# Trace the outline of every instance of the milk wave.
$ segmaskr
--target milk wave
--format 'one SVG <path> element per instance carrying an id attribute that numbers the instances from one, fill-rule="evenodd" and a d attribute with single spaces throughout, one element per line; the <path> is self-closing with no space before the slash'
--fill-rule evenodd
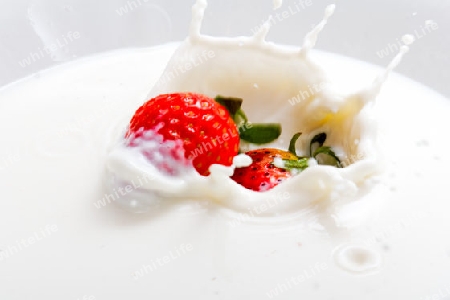
<path id="1" fill-rule="evenodd" d="M 377 146 L 377 127 L 371 120 L 371 108 L 382 86 L 390 72 L 398 65 L 409 48 L 405 45 L 383 73 L 371 84 L 347 96 L 336 91 L 324 72 L 309 56 L 316 43 L 318 36 L 334 13 L 335 5 L 329 5 L 322 20 L 304 39 L 303 46 L 299 49 L 276 45 L 265 40 L 271 25 L 270 18 L 253 36 L 231 38 L 206 36 L 201 33 L 202 21 L 207 4 L 207 0 L 198 0 L 194 6 L 189 37 L 178 47 L 161 78 L 167 78 L 171 72 L 190 62 L 192 57 L 198 57 L 205 53 L 214 53 L 214 59 L 207 60 L 197 66 L 179 74 L 170 80 L 159 80 L 148 95 L 148 99 L 163 93 L 186 92 L 197 92 L 213 97 L 219 94 L 244 98 L 244 108 L 253 121 L 282 122 L 283 132 L 278 141 L 268 146 L 285 147 L 280 141 L 287 141 L 295 132 L 302 131 L 298 149 L 305 152 L 312 137 L 319 132 L 326 132 L 328 136 L 327 143 L 335 149 L 346 167 L 342 168 L 313 164 L 299 175 L 267 192 L 259 193 L 247 190 L 230 179 L 234 169 L 251 163 L 250 158 L 243 155 L 236 156 L 231 167 L 216 165 L 210 166 L 211 176 L 202 177 L 193 169 L 175 177 L 166 176 L 146 161 L 140 150 L 127 148 L 124 143 L 117 145 L 109 154 L 107 165 L 107 187 L 112 190 L 143 175 L 154 179 L 132 193 L 119 199 L 116 203 L 135 212 L 143 212 L 160 205 L 164 201 L 189 199 L 210 200 L 239 212 L 245 212 L 249 207 L 264 203 L 282 191 L 292 196 L 267 212 L 263 212 L 261 216 L 293 212 L 320 203 L 330 214 L 336 208 L 350 202 L 372 188 L 371 179 L 383 170 L 382 160 Z M 325 87 L 293 106 L 288 101 L 315 84 Z"/>

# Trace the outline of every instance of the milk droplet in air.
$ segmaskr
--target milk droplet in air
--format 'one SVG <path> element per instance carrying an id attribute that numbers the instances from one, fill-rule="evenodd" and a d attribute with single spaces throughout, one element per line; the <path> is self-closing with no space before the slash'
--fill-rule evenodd
<path id="1" fill-rule="evenodd" d="M 402 40 L 405 45 L 410 45 L 415 41 L 415 37 L 414 36 L 410 34 L 407 34 L 401 37 Z"/>
<path id="2" fill-rule="evenodd" d="M 275 10 L 281 7 L 282 5 L 282 0 L 275 0 L 273 1 L 274 3 L 274 10 Z"/>

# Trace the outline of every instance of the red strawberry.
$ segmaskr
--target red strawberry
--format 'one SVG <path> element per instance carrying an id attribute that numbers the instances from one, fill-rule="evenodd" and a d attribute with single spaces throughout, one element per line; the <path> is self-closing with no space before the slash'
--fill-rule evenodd
<path id="1" fill-rule="evenodd" d="M 179 166 L 193 165 L 200 174 L 205 176 L 209 174 L 209 167 L 213 164 L 219 164 L 230 166 L 239 149 L 239 135 L 236 125 L 226 109 L 213 99 L 201 94 L 189 93 L 162 94 L 148 101 L 137 110 L 130 122 L 129 130 L 126 134 L 129 146 L 141 145 L 147 158 L 159 168 L 170 174 L 177 174 Z"/>
<path id="2" fill-rule="evenodd" d="M 259 192 L 263 192 L 271 189 L 290 177 L 295 176 L 289 169 L 281 168 L 275 166 L 274 161 L 277 157 L 283 160 L 287 160 L 292 163 L 296 164 L 295 168 L 300 170 L 307 167 L 307 159 L 298 157 L 290 152 L 282 150 L 269 148 L 264 148 L 246 152 L 246 154 L 252 158 L 253 163 L 249 166 L 241 168 L 237 168 L 231 178 L 232 179 L 246 188 Z"/>

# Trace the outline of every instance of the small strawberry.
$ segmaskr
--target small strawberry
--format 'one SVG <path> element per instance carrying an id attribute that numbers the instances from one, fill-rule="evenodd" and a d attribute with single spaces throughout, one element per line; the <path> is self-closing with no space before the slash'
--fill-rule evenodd
<path id="1" fill-rule="evenodd" d="M 238 154 L 239 144 L 239 134 L 236 126 L 227 109 L 213 99 L 201 94 L 189 93 L 173 93 L 160 95 L 148 101 L 137 110 L 131 120 L 126 137 L 130 147 L 140 145 L 146 157 L 158 168 L 170 174 L 174 175 L 179 173 L 179 166 L 191 165 L 202 175 L 206 177 L 209 173 L 209 167 L 213 164 L 218 164 L 230 166 L 234 157 Z"/>
<path id="2" fill-rule="evenodd" d="M 326 165 L 331 165 L 339 168 L 342 167 L 341 162 L 332 149 L 324 144 L 327 137 L 326 133 L 321 133 L 314 136 L 310 143 L 310 153 L 309 157 L 297 156 L 295 144 L 302 133 L 296 133 L 292 138 L 289 145 L 289 151 L 277 149 L 269 148 L 258 149 L 246 152 L 246 155 L 250 156 L 253 163 L 249 166 L 241 168 L 236 168 L 231 178 L 232 179 L 246 188 L 254 191 L 261 192 L 267 191 L 273 188 L 287 179 L 292 177 L 309 167 L 308 166 L 308 160 L 313 157 L 319 164 Z"/>
<path id="3" fill-rule="evenodd" d="M 232 179 L 246 188 L 259 192 L 263 192 L 271 189 L 290 177 L 294 176 L 294 173 L 288 168 L 283 168 L 275 166 L 277 157 L 278 158 L 283 161 L 287 161 L 298 162 L 299 164 L 295 169 L 301 169 L 302 165 L 305 169 L 307 166 L 307 160 L 305 159 L 300 160 L 297 156 L 290 152 L 278 149 L 268 148 L 264 148 L 262 149 L 258 149 L 246 152 L 246 155 L 251 156 L 253 163 L 249 166 L 235 169 Z"/>

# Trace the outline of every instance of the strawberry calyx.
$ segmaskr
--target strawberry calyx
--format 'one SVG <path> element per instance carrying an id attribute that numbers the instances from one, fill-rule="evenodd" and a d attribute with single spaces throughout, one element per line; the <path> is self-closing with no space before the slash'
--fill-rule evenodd
<path id="1" fill-rule="evenodd" d="M 299 132 L 295 134 L 294 134 L 290 141 L 288 151 L 298 158 L 294 160 L 291 159 L 287 160 L 288 159 L 283 159 L 283 167 L 291 171 L 296 170 L 294 171 L 300 172 L 304 170 L 309 166 L 308 163 L 309 157 L 298 156 L 296 152 L 296 148 L 295 145 L 298 140 L 302 134 L 303 133 Z"/>
<path id="2" fill-rule="evenodd" d="M 242 140 L 254 144 L 265 144 L 270 143 L 276 140 L 281 134 L 282 128 L 280 123 L 255 123 L 249 122 L 248 118 L 244 112 L 241 107 L 244 99 L 232 97 L 226 97 L 219 95 L 215 98 L 216 101 L 227 109 L 231 117 L 234 121 L 238 129 L 240 138 Z"/>
<path id="3" fill-rule="evenodd" d="M 320 133 L 313 137 L 310 143 L 310 157 L 314 158 L 319 164 L 323 165 L 327 165 L 334 166 L 338 168 L 342 168 L 343 166 L 340 160 L 332 149 L 332 148 L 328 146 L 323 146 L 327 138 L 327 133 Z"/>
<path id="4" fill-rule="evenodd" d="M 302 171 L 308 167 L 309 166 L 308 163 L 309 158 L 305 157 L 298 157 L 298 159 L 294 160 L 289 160 L 283 159 L 283 167 L 288 170 L 290 171 L 295 170 Z"/>
<path id="5" fill-rule="evenodd" d="M 293 154 L 298 157 L 298 160 L 283 160 L 284 165 L 288 168 L 293 168 L 303 170 L 308 167 L 307 161 L 311 158 L 315 158 L 319 165 L 329 165 L 334 166 L 338 168 L 342 168 L 342 164 L 340 160 L 332 149 L 332 148 L 328 146 L 323 146 L 327 138 L 327 133 L 320 133 L 316 135 L 311 139 L 310 144 L 309 151 L 310 149 L 309 157 L 302 157 L 297 155 L 295 145 L 302 133 L 298 132 L 299 133 L 294 134 L 290 141 L 289 147 L 289 151 Z"/>

